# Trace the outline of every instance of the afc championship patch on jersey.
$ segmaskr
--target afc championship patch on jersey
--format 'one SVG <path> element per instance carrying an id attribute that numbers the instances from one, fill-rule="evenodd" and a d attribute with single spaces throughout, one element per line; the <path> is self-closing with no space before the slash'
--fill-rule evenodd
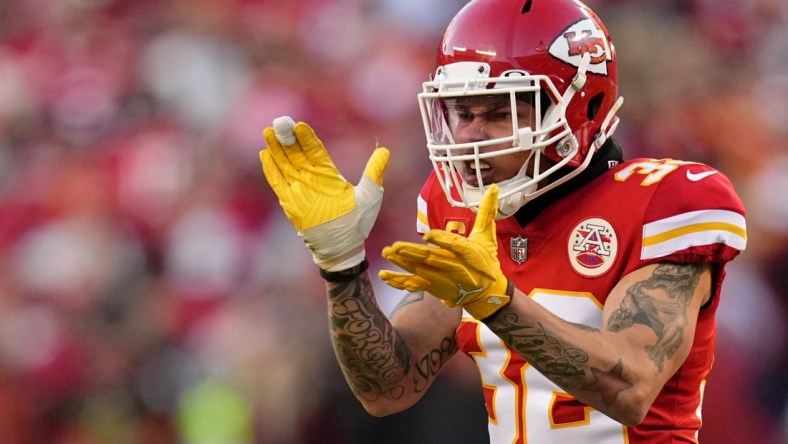
<path id="1" fill-rule="evenodd" d="M 610 270 L 618 254 L 618 237 L 610 223 L 602 218 L 589 218 L 581 222 L 570 231 L 568 243 L 568 252 L 569 260 L 574 270 L 583 277 L 598 277 Z"/>

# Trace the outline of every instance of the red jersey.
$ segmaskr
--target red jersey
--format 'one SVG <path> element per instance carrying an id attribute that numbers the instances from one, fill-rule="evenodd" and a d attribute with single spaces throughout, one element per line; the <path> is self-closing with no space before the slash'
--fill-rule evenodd
<path id="1" fill-rule="evenodd" d="M 639 426 L 627 427 L 573 398 L 538 372 L 480 322 L 465 314 L 455 335 L 461 350 L 473 359 L 480 372 L 488 414 L 490 440 L 494 443 L 628 443 L 697 442 L 697 432 L 701 425 L 701 404 L 705 380 L 712 366 L 716 328 L 715 316 L 725 265 L 743 250 L 747 241 L 743 207 L 727 177 L 706 165 L 672 160 L 635 159 L 609 170 L 552 204 L 522 229 L 513 216 L 496 222 L 499 258 L 503 272 L 518 289 L 567 321 L 602 328 L 602 309 L 610 292 L 624 275 L 648 264 L 665 261 L 714 264 L 712 299 L 700 312 L 691 351 L 680 369 L 669 379 Z M 469 235 L 476 215 L 469 209 L 450 207 L 433 171 L 418 198 L 418 232 L 436 228 Z"/>

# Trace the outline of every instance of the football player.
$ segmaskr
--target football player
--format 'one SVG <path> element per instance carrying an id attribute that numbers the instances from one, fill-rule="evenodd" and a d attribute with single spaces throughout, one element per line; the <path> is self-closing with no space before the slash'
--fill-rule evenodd
<path id="1" fill-rule="evenodd" d="M 376 148 L 355 188 L 340 175 L 320 141 L 307 124 L 281 118 L 263 132 L 268 147 L 260 153 L 264 171 L 284 210 L 311 250 L 327 286 L 331 335 L 337 358 L 353 393 L 371 414 L 380 416 L 402 411 L 420 399 L 450 358 L 462 350 L 478 365 L 488 413 L 491 443 L 614 443 L 697 442 L 704 385 L 712 366 L 718 305 L 725 266 L 743 250 L 747 240 L 743 207 L 727 177 L 706 165 L 669 159 L 623 159 L 622 151 L 613 138 L 619 106 L 616 52 L 607 30 L 592 10 L 575 0 L 472 0 L 454 17 L 439 45 L 436 70 L 418 96 L 433 170 L 419 194 L 417 227 L 426 243 L 394 242 L 382 255 L 403 270 L 379 272 L 379 277 L 392 286 L 409 292 L 388 318 L 377 305 L 368 273 L 364 245 L 380 207 L 389 150 Z"/>

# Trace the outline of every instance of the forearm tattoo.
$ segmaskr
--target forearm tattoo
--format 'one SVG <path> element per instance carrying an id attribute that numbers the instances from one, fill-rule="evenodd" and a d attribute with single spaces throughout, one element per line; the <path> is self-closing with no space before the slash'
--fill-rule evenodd
<path id="1" fill-rule="evenodd" d="M 641 324 L 651 329 L 658 336 L 655 344 L 647 346 L 645 350 L 660 372 L 664 371 L 664 361 L 675 354 L 684 341 L 684 332 L 688 324 L 688 309 L 701 275 L 702 264 L 670 264 L 666 263 L 659 265 L 648 279 L 635 283 L 627 289 L 626 295 L 617 310 L 612 313 L 608 321 L 607 330 L 617 332 L 631 327 L 635 324 Z"/>
<path id="2" fill-rule="evenodd" d="M 620 359 L 612 368 L 605 370 L 590 366 L 588 352 L 571 345 L 547 331 L 541 323 L 529 323 L 521 320 L 517 313 L 509 312 L 493 318 L 487 325 L 507 344 L 520 354 L 530 364 L 545 376 L 564 389 L 575 392 L 582 392 L 601 401 L 607 406 L 612 405 L 620 392 L 633 385 L 622 377 L 623 364 Z M 564 321 L 576 329 L 591 333 L 600 333 L 597 329 L 583 325 Z"/>
<path id="3" fill-rule="evenodd" d="M 420 392 L 427 388 L 430 382 L 439 372 L 442 367 L 447 363 L 448 359 L 458 351 L 458 345 L 454 337 L 444 337 L 439 347 L 432 350 L 419 360 L 416 364 L 413 380 L 414 387 L 416 392 Z M 410 293 L 403 297 L 399 303 L 393 309 L 391 314 L 392 318 L 398 311 L 407 306 L 424 300 L 426 294 L 423 291 Z"/>
<path id="4" fill-rule="evenodd" d="M 374 295 L 368 278 L 366 273 L 355 280 L 337 285 L 329 290 L 329 323 L 333 344 L 338 360 L 353 391 L 364 399 L 375 400 L 381 397 L 396 399 L 402 398 L 404 391 L 403 380 L 411 366 L 412 356 L 406 344 L 399 339 L 390 323 L 373 301 Z"/>
<path id="5" fill-rule="evenodd" d="M 623 377 L 623 361 L 619 359 L 610 369 L 591 367 L 588 353 L 564 340 L 546 329 L 542 323 L 524 321 L 517 313 L 501 311 L 487 322 L 488 327 L 542 374 L 566 390 L 596 398 L 608 406 L 614 403 L 619 393 L 631 387 L 632 383 Z M 631 327 L 635 324 L 642 324 L 654 331 L 658 338 L 655 344 L 647 346 L 645 350 L 660 372 L 664 371 L 664 360 L 673 356 L 684 340 L 684 331 L 688 324 L 688 309 L 703 270 L 702 265 L 692 264 L 686 265 L 665 263 L 659 265 L 648 279 L 636 283 L 629 287 L 619 308 L 612 313 L 607 325 L 607 331 L 617 332 Z M 600 333 L 596 328 L 563 321 L 576 329 L 590 333 Z"/>
<path id="6" fill-rule="evenodd" d="M 329 322 L 333 347 L 348 383 L 357 396 L 369 401 L 385 398 L 395 400 L 402 398 L 407 388 L 405 382 L 410 372 L 415 392 L 424 390 L 457 348 L 454 338 L 444 338 L 440 346 L 419 359 L 414 359 L 410 348 L 397 334 L 390 322 L 375 302 L 372 287 L 367 274 L 362 274 L 358 279 L 331 287 L 328 292 L 329 304 Z"/>
<path id="7" fill-rule="evenodd" d="M 446 337 L 441 342 L 440 347 L 432 350 L 423 357 L 416 365 L 416 370 L 413 376 L 414 387 L 416 392 L 421 392 L 425 390 L 433 378 L 438 374 L 440 370 L 447 362 L 449 357 L 453 356 L 458 349 L 458 345 L 456 341 L 453 337 Z"/>

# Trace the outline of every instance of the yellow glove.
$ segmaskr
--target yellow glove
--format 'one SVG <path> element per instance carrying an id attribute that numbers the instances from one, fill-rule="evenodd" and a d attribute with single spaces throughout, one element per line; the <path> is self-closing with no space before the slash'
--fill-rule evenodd
<path id="1" fill-rule="evenodd" d="M 359 184 L 354 187 L 340 174 L 323 145 L 309 125 L 302 122 L 296 124 L 287 116 L 274 119 L 274 124 L 262 132 L 268 147 L 259 153 L 265 177 L 276 194 L 285 213 L 313 254 L 314 261 L 322 269 L 329 272 L 341 271 L 359 265 L 365 259 L 364 242 L 373 226 L 382 202 L 383 193 L 382 180 L 390 155 L 389 151 L 382 147 L 376 148 L 369 160 Z"/>
<path id="2" fill-rule="evenodd" d="M 497 242 L 495 224 L 495 216 L 497 212 L 498 186 L 493 184 L 486 192 L 482 200 L 474 226 L 468 238 L 442 230 L 432 230 L 424 235 L 424 240 L 432 245 L 425 245 L 406 242 L 397 242 L 383 250 L 383 257 L 411 274 L 384 270 L 379 271 L 379 277 L 393 287 L 410 291 L 426 291 L 439 298 L 448 306 L 461 306 L 477 319 L 485 319 L 510 302 L 509 281 L 502 273 L 497 256 Z"/>

